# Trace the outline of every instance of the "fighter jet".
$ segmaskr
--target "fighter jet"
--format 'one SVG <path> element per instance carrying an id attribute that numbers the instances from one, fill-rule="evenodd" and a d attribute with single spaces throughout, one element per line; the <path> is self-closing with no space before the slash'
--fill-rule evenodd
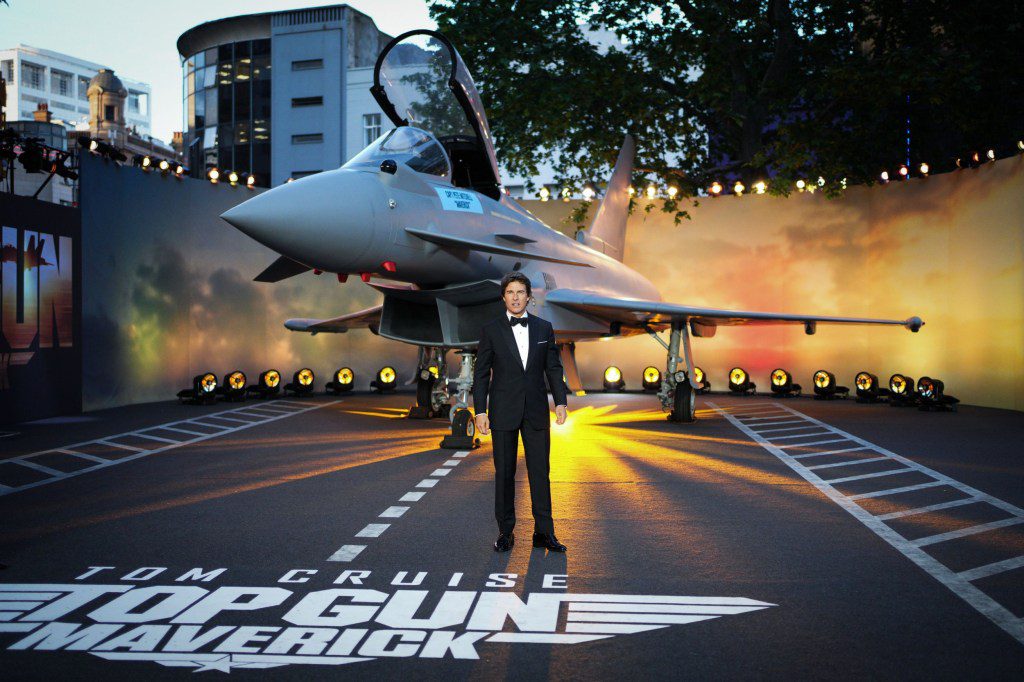
<path id="1" fill-rule="evenodd" d="M 55 265 L 46 260 L 42 255 L 42 251 L 45 244 L 45 239 L 40 239 L 37 247 L 35 235 L 29 237 L 29 241 L 24 252 L 24 267 L 25 271 L 35 268 Z M 17 246 L 4 244 L 2 247 L 2 255 L 0 255 L 0 262 L 6 262 L 17 263 Z"/>
<path id="2" fill-rule="evenodd" d="M 289 319 L 287 329 L 314 334 L 366 328 L 381 336 L 420 347 L 418 407 L 437 413 L 448 408 L 454 437 L 473 436 L 473 422 L 468 407 L 480 325 L 503 312 L 499 282 L 504 273 L 518 270 L 530 278 L 534 299 L 528 311 L 552 322 L 569 390 L 583 391 L 575 359 L 576 342 L 648 333 L 667 350 L 667 361 L 658 396 L 671 421 L 694 421 L 696 380 L 690 337 L 712 337 L 720 325 L 795 324 L 814 335 L 818 324 L 898 325 L 916 333 L 924 323 L 917 317 L 895 320 L 714 309 L 664 301 L 653 283 L 622 262 L 635 144 L 627 134 L 593 223 L 573 239 L 543 223 L 503 192 L 494 145 L 481 100 L 470 74 L 452 43 L 439 32 L 416 29 L 392 39 L 376 60 L 372 95 L 395 126 L 338 169 L 285 183 L 226 211 L 221 218 L 281 255 L 256 281 L 274 282 L 308 271 L 335 273 L 342 283 L 352 273 L 383 294 L 383 304 L 330 319 Z M 458 376 L 448 380 L 444 354 L 454 348 L 461 357 Z M 442 379 L 434 382 L 431 365 Z M 658 333 L 668 330 L 667 343 Z M 539 361 L 532 352 L 527 363 Z M 506 340 L 515 349 L 511 332 Z"/>

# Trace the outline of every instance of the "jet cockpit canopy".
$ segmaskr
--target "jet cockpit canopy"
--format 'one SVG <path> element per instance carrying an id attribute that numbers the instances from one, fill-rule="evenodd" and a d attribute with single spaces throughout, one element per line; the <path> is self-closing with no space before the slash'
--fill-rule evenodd
<path id="1" fill-rule="evenodd" d="M 432 133 L 444 148 L 451 161 L 451 178 L 454 186 L 470 188 L 496 199 L 500 198 L 500 180 L 495 150 L 481 100 L 467 68 L 456 50 L 443 34 L 429 30 L 414 30 L 396 37 L 383 49 L 376 62 L 371 93 L 394 125 L 415 127 Z"/>
<path id="2" fill-rule="evenodd" d="M 447 178 L 452 177 L 448 157 L 438 141 L 434 136 L 418 128 L 407 126 L 403 126 L 390 130 L 382 135 L 358 154 L 343 165 L 347 168 L 358 168 L 363 167 L 377 169 L 382 161 L 387 160 L 403 163 L 416 171 Z"/>

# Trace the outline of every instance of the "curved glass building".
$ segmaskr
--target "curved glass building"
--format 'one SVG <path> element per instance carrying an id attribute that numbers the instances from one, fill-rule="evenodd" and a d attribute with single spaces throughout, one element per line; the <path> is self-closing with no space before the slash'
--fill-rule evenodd
<path id="1" fill-rule="evenodd" d="M 184 119 L 182 129 L 187 163 L 193 177 L 203 177 L 209 168 L 254 175 L 258 186 L 266 187 L 340 165 L 364 146 L 367 126 L 376 121 L 376 134 L 380 134 L 380 114 L 368 92 L 365 72 L 371 72 L 376 56 L 391 37 L 378 31 L 371 18 L 343 4 L 324 7 L 232 17 L 204 23 L 183 33 L 176 42 L 182 61 Z"/>

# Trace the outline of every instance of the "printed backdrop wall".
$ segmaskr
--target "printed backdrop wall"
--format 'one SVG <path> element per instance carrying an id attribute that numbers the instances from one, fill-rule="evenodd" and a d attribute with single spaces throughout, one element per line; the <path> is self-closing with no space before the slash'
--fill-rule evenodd
<path id="1" fill-rule="evenodd" d="M 728 368 L 741 364 L 766 391 L 768 374 L 776 365 L 787 368 L 808 388 L 812 371 L 827 367 L 847 386 L 862 368 L 885 379 L 895 371 L 944 379 L 948 392 L 974 404 L 1024 410 L 1024 156 L 971 170 L 871 188 L 855 187 L 835 201 L 806 193 L 784 198 L 756 195 L 705 199 L 680 226 L 661 211 L 637 211 L 629 221 L 625 261 L 660 287 L 664 300 L 725 308 L 895 318 L 920 315 L 927 324 L 917 335 L 898 328 L 820 326 L 816 335 L 807 337 L 800 326 L 723 328 L 715 338 L 694 340 L 696 358 L 717 388 L 724 388 Z M 82 174 L 84 410 L 170 398 L 198 372 L 243 369 L 252 379 L 272 365 L 287 375 L 306 364 L 318 373 L 318 386 L 342 363 L 354 367 L 361 390 L 381 364 L 395 364 L 401 379 L 409 379 L 415 366 L 416 349 L 362 331 L 311 336 L 286 331 L 281 322 L 290 317 L 328 317 L 379 304 L 381 295 L 355 278 L 341 285 L 330 275 L 305 274 L 276 284 L 253 283 L 251 279 L 277 256 L 219 220 L 219 213 L 253 195 L 248 189 L 121 168 L 90 157 L 84 160 Z M 608 363 L 622 367 L 629 387 L 637 388 L 644 365 L 665 366 L 664 350 L 648 336 L 578 344 L 577 356 L 585 385 L 597 387 Z M 573 203 L 530 201 L 525 206 L 553 226 L 572 234 L 573 228 L 563 223 Z"/>

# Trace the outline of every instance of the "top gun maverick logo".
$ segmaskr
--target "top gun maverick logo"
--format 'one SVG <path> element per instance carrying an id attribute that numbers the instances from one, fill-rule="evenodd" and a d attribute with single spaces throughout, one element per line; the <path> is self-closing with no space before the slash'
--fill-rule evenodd
<path id="1" fill-rule="evenodd" d="M 321 576 L 313 569 L 289 569 L 270 587 L 230 586 L 199 586 L 217 580 L 227 569 L 193 569 L 178 575 L 162 567 L 142 567 L 119 576 L 112 567 L 90 567 L 69 584 L 0 584 L 0 634 L 17 636 L 6 648 L 10 651 L 81 651 L 113 661 L 151 661 L 167 666 L 229 672 L 233 668 L 271 668 L 291 664 L 340 665 L 389 657 L 477 659 L 479 643 L 575 644 L 764 609 L 775 604 L 736 597 L 566 593 L 567 575 L 545 574 L 541 590 L 520 596 L 514 592 L 519 575 L 491 573 L 478 589 L 465 586 L 464 573 L 434 577 L 425 572 L 399 571 L 393 577 L 369 570 L 346 570 L 318 589 L 306 583 Z M 231 624 L 241 619 L 264 624 Z M 139 585 L 152 580 L 167 584 Z"/>
<path id="2" fill-rule="evenodd" d="M 3 226 L 0 232 L 0 333 L 0 390 L 10 389 L 9 367 L 27 365 L 40 349 L 72 347 L 72 238 L 45 234 Z"/>

